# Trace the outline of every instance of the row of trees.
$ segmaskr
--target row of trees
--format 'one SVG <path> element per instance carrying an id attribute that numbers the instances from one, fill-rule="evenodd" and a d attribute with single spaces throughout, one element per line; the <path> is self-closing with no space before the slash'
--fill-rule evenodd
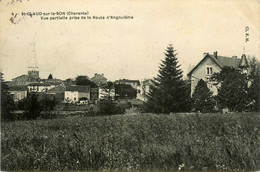
<path id="1" fill-rule="evenodd" d="M 245 74 L 238 69 L 224 67 L 221 72 L 213 74 L 213 75 L 210 79 L 218 89 L 218 95 L 214 96 L 208 87 L 206 82 L 202 80 L 199 81 L 191 98 L 190 95 L 190 82 L 183 80 L 182 71 L 178 62 L 176 50 L 170 44 L 165 53 L 165 59 L 161 63 L 159 69 L 159 74 L 154 78 L 152 87 L 148 97 L 148 102 L 146 103 L 145 110 L 147 112 L 161 113 L 178 112 L 198 111 L 201 112 L 212 112 L 226 108 L 232 111 L 258 111 L 260 106 L 259 101 L 260 97 L 259 94 L 260 88 L 259 84 L 260 80 L 260 66 L 256 59 L 252 58 L 250 61 L 249 73 Z"/>

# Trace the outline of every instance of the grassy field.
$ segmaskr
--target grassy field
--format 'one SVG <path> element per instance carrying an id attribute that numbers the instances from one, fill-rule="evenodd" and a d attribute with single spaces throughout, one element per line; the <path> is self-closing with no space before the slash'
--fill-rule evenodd
<path id="1" fill-rule="evenodd" d="M 59 119 L 27 121 L 3 122 L 1 129 L 1 170 L 7 171 L 16 170 L 179 170 L 260 170 L 260 148 L 259 115 L 251 113 L 247 114 L 190 114 L 154 115 L 150 114 L 130 115 L 121 115 L 98 117 L 82 117 L 78 116 Z"/>

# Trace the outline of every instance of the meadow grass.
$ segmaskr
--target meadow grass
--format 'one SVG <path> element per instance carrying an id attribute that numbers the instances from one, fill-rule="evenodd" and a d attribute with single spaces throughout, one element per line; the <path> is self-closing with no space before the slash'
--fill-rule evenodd
<path id="1" fill-rule="evenodd" d="M 259 121 L 259 116 L 255 113 L 248 113 L 246 114 L 173 114 L 169 115 L 159 114 L 120 115 L 96 117 L 81 117 L 79 116 L 57 119 L 26 121 L 2 122 L 1 133 L 1 170 L 7 171 L 20 170 L 60 170 L 126 170 L 207 170 L 260 170 L 259 160 L 260 150 Z"/>

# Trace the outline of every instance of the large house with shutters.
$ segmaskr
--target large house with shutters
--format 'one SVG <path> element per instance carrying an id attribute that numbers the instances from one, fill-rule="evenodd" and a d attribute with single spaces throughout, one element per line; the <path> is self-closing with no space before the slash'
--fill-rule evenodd
<path id="1" fill-rule="evenodd" d="M 217 95 L 218 91 L 216 85 L 214 85 L 214 81 L 211 81 L 211 77 L 213 73 L 217 73 L 221 71 L 223 67 L 227 66 L 228 67 L 236 68 L 236 69 L 240 68 L 242 72 L 248 72 L 248 69 L 249 65 L 245 54 L 243 54 L 240 59 L 236 56 L 230 57 L 218 56 L 217 52 L 214 52 L 212 55 L 208 53 L 204 53 L 204 56 L 202 60 L 188 73 L 188 77 L 191 83 L 191 97 L 197 84 L 200 79 L 202 79 L 206 82 L 208 87 L 213 93 L 213 95 Z"/>

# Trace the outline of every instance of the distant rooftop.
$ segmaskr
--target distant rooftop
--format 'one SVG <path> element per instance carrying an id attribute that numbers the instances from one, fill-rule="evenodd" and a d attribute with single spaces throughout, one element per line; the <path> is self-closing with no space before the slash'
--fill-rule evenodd
<path id="1" fill-rule="evenodd" d="M 67 86 L 66 89 L 66 91 L 71 91 L 86 92 L 90 92 L 90 86 L 87 86 L 83 85 L 85 86 L 81 85 L 72 85 L 74 86 L 70 85 L 72 86 Z"/>

